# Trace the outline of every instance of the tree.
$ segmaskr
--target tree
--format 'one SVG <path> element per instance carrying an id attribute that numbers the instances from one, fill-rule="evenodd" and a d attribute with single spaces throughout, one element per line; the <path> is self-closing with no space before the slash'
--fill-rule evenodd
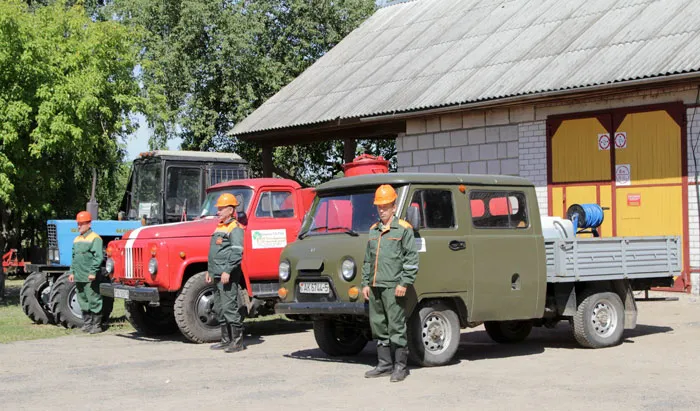
<path id="1" fill-rule="evenodd" d="M 128 114 L 140 110 L 145 100 L 140 96 L 138 83 L 133 74 L 139 52 L 133 40 L 141 34 L 114 21 L 94 22 L 81 5 L 69 6 L 62 2 L 52 3 L 44 7 L 32 7 L 20 0 L 0 0 L 0 230 L 0 251 L 10 247 L 29 247 L 38 243 L 45 232 L 45 220 L 56 217 L 71 218 L 84 207 L 89 195 L 93 168 L 99 171 L 98 201 L 107 208 L 122 197 L 116 186 L 123 171 L 118 166 L 124 158 L 123 139 L 135 130 Z M 20 239 L 26 239 L 26 244 L 20 244 Z"/>
<path id="2" fill-rule="evenodd" d="M 148 34 L 141 45 L 145 62 L 142 67 L 143 88 L 151 97 L 147 113 L 150 125 L 155 131 L 153 146 L 162 146 L 167 138 L 183 137 L 182 149 L 233 151 L 245 158 L 258 173 L 262 169 L 260 147 L 230 138 L 227 134 L 233 126 L 306 69 L 369 16 L 375 9 L 374 0 L 271 0 L 214 2 L 206 0 L 168 0 L 157 2 L 146 0 L 115 0 L 109 12 L 128 25 L 145 28 Z M 304 183 L 313 184 L 329 179 L 340 169 L 343 154 L 338 141 L 325 141 L 308 146 L 280 147 L 275 152 L 276 166 L 293 174 Z M 366 143 L 386 156 L 394 156 L 394 141 Z"/>

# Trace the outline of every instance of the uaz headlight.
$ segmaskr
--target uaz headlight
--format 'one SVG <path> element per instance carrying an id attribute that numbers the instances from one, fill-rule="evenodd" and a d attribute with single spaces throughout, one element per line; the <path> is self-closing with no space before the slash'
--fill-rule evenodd
<path id="1" fill-rule="evenodd" d="M 348 258 L 343 261 L 341 265 L 341 274 L 344 280 L 349 281 L 351 281 L 355 276 L 355 264 L 353 260 Z"/>
<path id="2" fill-rule="evenodd" d="M 156 274 L 157 272 L 158 266 L 157 261 L 155 258 L 151 258 L 149 261 L 148 268 L 149 273 L 152 275 Z"/>
<path id="3" fill-rule="evenodd" d="M 281 261 L 279 264 L 279 277 L 281 281 L 288 281 L 290 277 L 290 263 L 287 261 Z"/>
<path id="4" fill-rule="evenodd" d="M 107 274 L 112 274 L 114 271 L 114 261 L 112 258 L 108 258 L 106 261 L 105 266 L 105 270 Z"/>

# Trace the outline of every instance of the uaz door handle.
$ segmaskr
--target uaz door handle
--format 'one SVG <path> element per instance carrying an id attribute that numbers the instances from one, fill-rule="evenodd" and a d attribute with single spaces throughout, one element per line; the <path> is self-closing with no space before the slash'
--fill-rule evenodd
<path id="1" fill-rule="evenodd" d="M 461 250 L 466 248 L 466 243 L 465 241 L 452 240 L 449 244 L 449 248 L 454 251 L 456 251 Z"/>

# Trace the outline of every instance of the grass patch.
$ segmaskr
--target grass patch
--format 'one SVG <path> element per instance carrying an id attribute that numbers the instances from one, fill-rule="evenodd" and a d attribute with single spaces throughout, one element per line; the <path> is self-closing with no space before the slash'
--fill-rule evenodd
<path id="1" fill-rule="evenodd" d="M 68 335 L 78 335 L 90 337 L 77 329 L 70 330 L 61 326 L 51 325 L 39 325 L 32 322 L 24 313 L 19 301 L 19 293 L 24 279 L 6 279 L 5 296 L 0 303 L 0 343 L 60 337 Z M 133 328 L 126 320 L 125 315 L 124 304 L 122 300 L 115 300 L 113 311 L 110 317 L 109 329 L 104 333 L 113 334 L 134 332 Z"/>

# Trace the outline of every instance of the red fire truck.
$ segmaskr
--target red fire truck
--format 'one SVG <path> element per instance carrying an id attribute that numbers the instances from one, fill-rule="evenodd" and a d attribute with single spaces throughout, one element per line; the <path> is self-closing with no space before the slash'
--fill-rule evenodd
<path id="1" fill-rule="evenodd" d="M 303 188 L 292 180 L 272 178 L 234 180 L 212 186 L 207 191 L 200 218 L 194 221 L 141 227 L 125 234 L 121 239 L 110 242 L 107 248 L 106 270 L 112 276 L 112 284 L 101 284 L 100 293 L 105 296 L 124 299 L 128 320 L 138 331 L 147 335 L 161 335 L 179 331 L 188 339 L 197 343 L 215 341 L 221 336 L 213 306 L 214 286 L 205 282 L 210 237 L 217 224 L 215 201 L 225 191 L 236 196 L 240 204 L 237 210 L 239 220 L 245 225 L 243 268 L 241 287 L 242 314 L 249 316 L 274 314 L 274 306 L 278 301 L 278 268 L 279 256 L 286 245 L 296 240 L 304 218 L 314 198 L 313 188 Z M 344 166 L 346 176 L 388 171 L 388 160 L 363 156 Z"/>

